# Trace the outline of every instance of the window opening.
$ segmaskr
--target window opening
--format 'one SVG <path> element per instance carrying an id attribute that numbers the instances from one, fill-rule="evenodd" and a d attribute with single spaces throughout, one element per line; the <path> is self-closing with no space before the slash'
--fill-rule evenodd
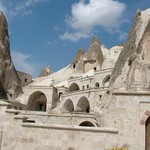
<path id="1" fill-rule="evenodd" d="M 76 67 L 75 62 L 73 65 L 73 69 Z"/>
<path id="2" fill-rule="evenodd" d="M 26 77 L 24 81 L 27 82 L 27 78 Z"/>
<path id="3" fill-rule="evenodd" d="M 59 95 L 58 99 L 60 99 L 60 96 L 64 93 L 60 92 L 59 91 Z"/>
<path id="4" fill-rule="evenodd" d="M 95 66 L 94 68 L 95 72 L 97 69 Z"/>

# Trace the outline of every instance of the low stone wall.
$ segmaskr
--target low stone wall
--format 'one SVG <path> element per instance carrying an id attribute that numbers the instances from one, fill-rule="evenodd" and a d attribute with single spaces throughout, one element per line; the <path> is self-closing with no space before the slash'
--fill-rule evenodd
<path id="1" fill-rule="evenodd" d="M 118 136 L 118 131 L 115 129 L 100 128 L 88 127 L 81 127 L 61 126 L 48 126 L 43 124 L 23 123 L 18 126 L 16 126 L 13 130 L 9 129 L 7 130 L 7 134 L 5 134 L 5 140 L 3 143 L 3 150 L 55 150 L 105 150 L 109 149 L 114 145 L 115 145 L 117 134 Z"/>

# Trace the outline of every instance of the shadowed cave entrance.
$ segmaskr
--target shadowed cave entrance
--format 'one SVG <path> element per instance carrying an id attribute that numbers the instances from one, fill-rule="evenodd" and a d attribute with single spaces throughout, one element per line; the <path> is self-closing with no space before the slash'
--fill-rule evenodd
<path id="1" fill-rule="evenodd" d="M 32 94 L 31 95 L 29 98 L 28 103 L 28 110 L 35 111 L 44 111 L 45 113 L 46 109 L 46 105 L 47 101 L 45 94 L 39 91 L 37 92 L 35 92 Z"/>

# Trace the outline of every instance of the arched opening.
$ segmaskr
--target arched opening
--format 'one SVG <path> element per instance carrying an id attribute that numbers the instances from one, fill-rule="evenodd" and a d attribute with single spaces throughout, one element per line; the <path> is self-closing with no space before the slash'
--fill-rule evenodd
<path id="1" fill-rule="evenodd" d="M 104 88 L 105 87 L 109 86 L 110 76 L 111 75 L 109 75 L 105 77 L 102 84 L 103 84 Z"/>
<path id="2" fill-rule="evenodd" d="M 90 121 L 87 121 L 80 123 L 79 127 L 80 126 L 85 126 L 90 127 L 94 127 L 93 123 L 89 122 Z"/>
<path id="3" fill-rule="evenodd" d="M 28 110 L 37 111 L 46 111 L 46 106 L 47 100 L 45 94 L 39 91 L 35 92 L 34 93 L 30 95 L 28 102 Z"/>
<path id="4" fill-rule="evenodd" d="M 150 117 L 148 117 L 147 121 L 146 119 L 145 128 L 145 150 L 150 150 Z"/>
<path id="5" fill-rule="evenodd" d="M 90 111 L 90 105 L 88 99 L 85 97 L 81 97 L 83 98 L 80 98 L 79 102 L 78 100 L 76 111 L 79 112 L 84 112 L 89 113 Z"/>
<path id="6" fill-rule="evenodd" d="M 99 83 L 97 81 L 95 84 L 95 87 L 100 87 Z"/>
<path id="7" fill-rule="evenodd" d="M 79 89 L 79 87 L 76 83 L 72 83 L 74 84 L 71 84 L 69 88 L 69 92 L 76 91 L 80 90 Z"/>
<path id="8" fill-rule="evenodd" d="M 70 113 L 74 111 L 74 107 L 73 103 L 69 98 L 64 104 L 63 108 L 63 112 L 68 113 Z"/>

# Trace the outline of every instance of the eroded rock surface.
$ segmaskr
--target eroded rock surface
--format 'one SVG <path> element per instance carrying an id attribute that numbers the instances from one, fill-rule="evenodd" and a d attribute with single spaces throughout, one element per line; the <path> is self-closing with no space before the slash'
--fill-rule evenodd
<path id="1" fill-rule="evenodd" d="M 150 53 L 149 49 L 150 45 L 150 9 L 149 9 L 145 11 L 137 12 L 136 18 L 134 22 L 133 26 L 129 34 L 128 39 L 117 61 L 113 71 L 110 83 L 110 86 L 116 88 L 132 89 L 134 87 L 139 88 L 136 86 L 140 85 L 144 85 L 140 87 L 142 88 L 146 88 L 145 85 L 148 85 L 150 81 L 149 77 L 150 75 Z"/>
<path id="2" fill-rule="evenodd" d="M 40 75 L 40 77 L 45 77 L 53 73 L 52 69 L 48 66 L 49 67 L 44 67 Z"/>
<path id="3" fill-rule="evenodd" d="M 1 97 L 6 97 L 10 99 L 14 99 L 15 98 L 22 93 L 22 90 L 20 84 L 20 80 L 13 64 L 11 59 L 10 52 L 10 47 L 8 31 L 8 27 L 7 22 L 5 18 L 5 17 L 1 11 L 0 14 L 0 87 Z"/>

